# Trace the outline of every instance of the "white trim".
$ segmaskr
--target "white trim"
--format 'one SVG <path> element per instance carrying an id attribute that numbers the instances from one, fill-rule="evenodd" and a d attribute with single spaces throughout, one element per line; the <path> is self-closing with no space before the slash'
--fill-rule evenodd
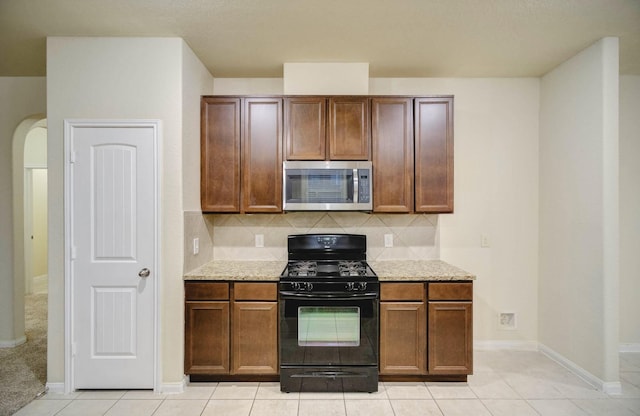
<path id="1" fill-rule="evenodd" d="M 133 127 L 152 128 L 154 133 L 154 168 L 154 184 L 155 236 L 154 261 L 153 268 L 156 281 L 154 287 L 154 338 L 153 353 L 154 369 L 153 380 L 154 392 L 159 392 L 162 387 L 160 379 L 161 375 L 160 340 L 161 317 L 159 310 L 160 290 L 162 273 L 159 258 L 159 248 L 161 239 L 160 230 L 160 176 L 159 161 L 161 138 L 161 120 L 138 119 L 116 120 L 81 119 L 64 119 L 64 126 L 64 222 L 65 237 L 64 242 L 64 273 L 65 313 L 64 322 L 65 334 L 64 338 L 65 378 L 63 392 L 67 394 L 74 390 L 73 329 L 73 280 L 71 260 L 71 251 L 73 231 L 72 225 L 73 213 L 71 202 L 72 179 L 71 174 L 71 146 L 74 128 L 81 127 Z"/>
<path id="2" fill-rule="evenodd" d="M 24 168 L 27 169 L 48 169 L 48 167 L 46 164 L 38 163 L 25 163 Z"/>
<path id="3" fill-rule="evenodd" d="M 59 394 L 64 394 L 65 392 L 65 383 L 63 382 L 54 382 L 56 383 L 51 382 L 47 382 L 45 386 L 48 393 Z"/>
<path id="4" fill-rule="evenodd" d="M 12 348 L 23 344 L 26 343 L 26 336 L 22 336 L 18 338 L 13 340 L 5 341 L 0 341 L 0 348 Z"/>
<path id="5" fill-rule="evenodd" d="M 609 395 L 622 395 L 622 386 L 621 382 L 603 382 L 602 389 L 603 392 Z"/>
<path id="6" fill-rule="evenodd" d="M 620 343 L 619 348 L 619 352 L 624 353 L 639 353 L 640 351 L 640 343 Z"/>
<path id="7" fill-rule="evenodd" d="M 606 382 L 589 372 L 577 364 L 550 348 L 543 344 L 539 344 L 539 348 L 540 352 L 581 378 L 589 384 L 605 393 L 613 395 L 621 394 L 622 390 L 621 382 Z"/>
<path id="8" fill-rule="evenodd" d="M 533 351 L 538 351 L 538 345 L 539 345 L 537 341 L 528 341 L 506 340 L 493 340 L 479 341 L 475 340 L 474 343 L 474 350 L 484 351 L 499 350 L 510 350 Z"/>
<path id="9" fill-rule="evenodd" d="M 158 391 L 156 391 L 157 393 L 168 394 L 179 394 L 184 392 L 188 383 L 188 378 L 189 377 L 185 376 L 182 381 L 178 382 L 170 383 L 161 383 Z"/>

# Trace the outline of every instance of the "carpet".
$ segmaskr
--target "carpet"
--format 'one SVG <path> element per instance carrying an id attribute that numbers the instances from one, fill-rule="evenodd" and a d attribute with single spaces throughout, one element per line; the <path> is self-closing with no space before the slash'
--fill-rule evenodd
<path id="1" fill-rule="evenodd" d="M 45 391 L 46 375 L 47 323 L 47 293 L 25 295 L 25 329 L 27 342 L 17 347 L 0 349 L 0 416 L 9 416 L 33 400 Z"/>

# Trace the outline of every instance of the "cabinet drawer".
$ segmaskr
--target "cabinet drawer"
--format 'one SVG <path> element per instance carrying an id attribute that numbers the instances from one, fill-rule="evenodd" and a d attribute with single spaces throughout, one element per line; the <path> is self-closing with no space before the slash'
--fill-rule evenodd
<path id="1" fill-rule="evenodd" d="M 472 300 L 473 291 L 471 282 L 467 283 L 429 283 L 428 288 L 428 300 Z"/>
<path id="2" fill-rule="evenodd" d="M 424 283 L 381 283 L 381 301 L 424 301 L 425 298 Z"/>
<path id="3" fill-rule="evenodd" d="M 224 300 L 229 300 L 229 284 L 222 282 L 187 282 L 185 285 L 185 299 L 188 301 Z"/>
<path id="4" fill-rule="evenodd" d="M 277 283 L 234 283 L 234 300 L 272 301 L 277 301 Z"/>

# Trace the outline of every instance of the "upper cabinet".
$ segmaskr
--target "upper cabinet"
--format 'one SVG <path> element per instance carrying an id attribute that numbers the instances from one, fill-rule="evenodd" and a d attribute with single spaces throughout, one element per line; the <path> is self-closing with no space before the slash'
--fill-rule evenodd
<path id="1" fill-rule="evenodd" d="M 242 211 L 247 213 L 256 212 L 282 212 L 282 99 L 274 97 L 272 98 L 244 98 L 242 132 Z"/>
<path id="2" fill-rule="evenodd" d="M 326 97 L 285 97 L 284 121 L 285 125 L 285 155 L 287 160 L 370 160 L 370 120 L 369 97 Z"/>
<path id="3" fill-rule="evenodd" d="M 238 97 L 204 96 L 201 105 L 201 202 L 203 212 L 254 213 L 263 212 L 282 213 L 282 160 L 371 160 L 373 167 L 373 211 L 397 213 L 453 213 L 453 159 L 453 96 L 404 97 L 382 96 L 306 96 Z"/>
<path id="4" fill-rule="evenodd" d="M 373 191 L 373 211 L 378 212 L 389 212 L 408 213 L 413 211 L 413 157 L 414 153 L 413 120 L 413 99 L 405 97 L 375 97 L 371 99 L 372 139 Z"/>
<path id="5" fill-rule="evenodd" d="M 453 183 L 454 165 L 453 144 L 453 97 L 434 97 L 416 98 L 414 104 L 415 142 L 415 211 L 431 213 L 453 213 L 453 198 L 454 194 Z"/>
<path id="6" fill-rule="evenodd" d="M 240 118 L 240 98 L 226 97 L 203 97 L 201 101 L 201 179 L 200 186 L 202 210 L 206 212 L 240 212 L 240 133 L 241 129 Z"/>
<path id="7" fill-rule="evenodd" d="M 284 120 L 285 128 L 285 148 L 287 160 L 324 160 L 326 155 L 326 97 L 286 97 L 285 102 Z"/>
<path id="8" fill-rule="evenodd" d="M 368 97 L 331 97 L 329 101 L 329 160 L 369 160 L 370 156 L 370 124 L 369 101 Z"/>
<path id="9" fill-rule="evenodd" d="M 282 212 L 282 98 L 278 97 L 243 98 L 235 97 L 203 97 L 201 103 L 201 207 L 204 212 L 248 213 L 253 212 Z"/>

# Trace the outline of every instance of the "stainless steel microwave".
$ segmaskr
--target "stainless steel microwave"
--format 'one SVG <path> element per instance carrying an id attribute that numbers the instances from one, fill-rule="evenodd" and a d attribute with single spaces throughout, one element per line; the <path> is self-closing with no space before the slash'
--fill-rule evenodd
<path id="1" fill-rule="evenodd" d="M 283 211 L 325 211 L 329 210 L 344 211 L 372 211 L 372 163 L 368 161 L 284 161 L 283 166 Z"/>

